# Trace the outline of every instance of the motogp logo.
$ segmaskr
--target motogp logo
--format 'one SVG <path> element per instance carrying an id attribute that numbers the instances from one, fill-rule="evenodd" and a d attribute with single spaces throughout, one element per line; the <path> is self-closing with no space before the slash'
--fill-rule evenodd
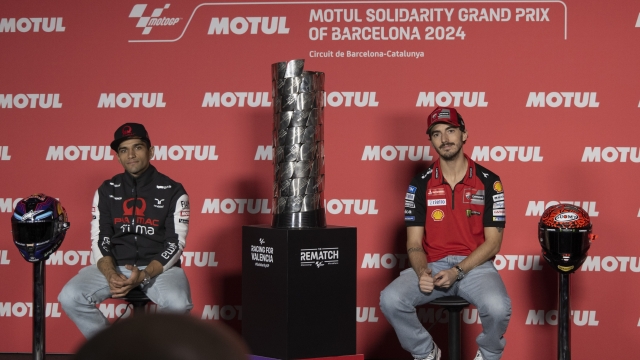
<path id="1" fill-rule="evenodd" d="M 554 220 L 557 222 L 568 222 L 578 220 L 578 215 L 574 213 L 570 212 L 564 212 L 555 216 Z"/>

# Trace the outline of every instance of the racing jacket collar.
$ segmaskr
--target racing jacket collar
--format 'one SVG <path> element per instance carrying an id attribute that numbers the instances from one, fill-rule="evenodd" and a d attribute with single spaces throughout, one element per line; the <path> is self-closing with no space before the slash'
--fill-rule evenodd
<path id="1" fill-rule="evenodd" d="M 154 166 L 150 164 L 148 168 L 139 176 L 136 178 L 132 176 L 132 175 L 125 171 L 124 176 L 125 182 L 129 185 L 134 187 L 137 186 L 143 186 L 151 182 L 154 176 L 157 171 Z"/>

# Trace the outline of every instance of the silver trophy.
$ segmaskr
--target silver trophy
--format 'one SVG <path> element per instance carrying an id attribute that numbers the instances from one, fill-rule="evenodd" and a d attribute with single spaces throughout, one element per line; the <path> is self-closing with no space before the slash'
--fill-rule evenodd
<path id="1" fill-rule="evenodd" d="M 324 143 L 323 130 L 324 72 L 304 71 L 304 60 L 292 60 L 287 62 L 280 62 L 272 65 L 272 93 L 274 109 L 273 126 L 273 137 L 274 189 L 272 228 L 305 228 L 326 227 L 323 190 L 324 186 Z"/>

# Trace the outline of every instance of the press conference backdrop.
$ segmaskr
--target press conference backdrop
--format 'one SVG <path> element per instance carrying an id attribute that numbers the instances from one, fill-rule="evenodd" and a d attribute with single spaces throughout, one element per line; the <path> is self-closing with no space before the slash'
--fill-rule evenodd
<path id="1" fill-rule="evenodd" d="M 271 223 L 273 187 L 271 63 L 305 58 L 305 69 L 325 72 L 325 205 L 328 224 L 358 227 L 357 337 L 357 350 L 368 358 L 408 358 L 379 308 L 379 293 L 407 264 L 403 210 L 405 191 L 411 178 L 438 157 L 425 135 L 426 117 L 435 106 L 456 106 L 468 125 L 469 138 L 464 149 L 471 158 L 502 176 L 508 218 L 502 247 L 494 262 L 505 282 L 513 304 L 504 359 L 555 358 L 557 326 L 557 274 L 541 258 L 535 225 L 546 206 L 560 202 L 575 203 L 588 210 L 598 236 L 583 267 L 572 276 L 572 340 L 574 359 L 631 358 L 640 351 L 640 309 L 637 305 L 640 262 L 637 230 L 640 220 L 640 201 L 637 178 L 639 164 L 640 74 L 640 4 L 636 1 L 405 1 L 298 2 L 98 1 L 7 1 L 0 2 L 0 124 L 0 233 L 0 352 L 29 352 L 31 348 L 32 265 L 22 259 L 11 241 L 9 218 L 16 201 L 38 191 L 59 198 L 68 211 L 72 225 L 62 246 L 47 263 L 47 351 L 72 353 L 84 340 L 56 299 L 62 286 L 91 260 L 90 228 L 92 196 L 102 181 L 123 170 L 108 147 L 115 129 L 124 122 L 143 122 L 156 149 L 153 165 L 184 185 L 191 198 L 190 230 L 182 263 L 192 285 L 193 316 L 241 329 L 241 226 Z M 463 356 L 470 359 L 476 351 L 475 336 L 482 330 L 476 308 L 463 310 Z M 427 327 L 434 323 L 435 338 L 445 348 L 447 313 L 429 306 L 418 309 L 418 316 Z M 122 302 L 109 301 L 99 307 L 111 320 L 128 315 Z"/>

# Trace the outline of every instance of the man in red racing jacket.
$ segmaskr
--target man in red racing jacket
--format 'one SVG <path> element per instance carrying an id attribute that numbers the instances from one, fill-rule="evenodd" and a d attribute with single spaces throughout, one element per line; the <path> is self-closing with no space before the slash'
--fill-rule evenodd
<path id="1" fill-rule="evenodd" d="M 127 123 L 117 129 L 110 147 L 115 151 L 125 171 L 104 182 L 96 191 L 93 201 L 91 229 L 92 251 L 95 264 L 84 268 L 64 286 L 58 298 L 65 312 L 87 339 L 110 324 L 96 305 L 108 298 L 122 298 L 138 286 L 158 307 L 158 311 L 185 313 L 190 311 L 192 306 L 189 283 L 180 265 L 180 257 L 184 247 L 189 224 L 189 198 L 182 185 L 157 171 L 149 162 L 155 153 L 143 124 Z"/>

